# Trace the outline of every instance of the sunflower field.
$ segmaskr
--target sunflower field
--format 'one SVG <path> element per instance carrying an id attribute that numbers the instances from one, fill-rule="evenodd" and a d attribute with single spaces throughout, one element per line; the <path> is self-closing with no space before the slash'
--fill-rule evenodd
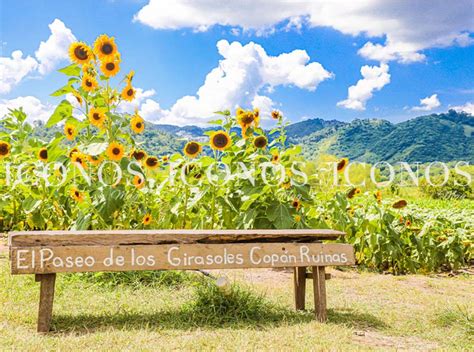
<path id="1" fill-rule="evenodd" d="M 12 230 L 103 229 L 169 229 L 330 228 L 342 230 L 348 234 L 344 241 L 354 244 L 358 263 L 370 268 L 398 273 L 455 269 L 473 261 L 473 212 L 444 214 L 424 211 L 402 199 L 385 199 L 383 191 L 363 192 L 357 188 L 333 190 L 323 195 L 305 179 L 301 147 L 287 144 L 284 117 L 277 111 L 272 112 L 273 128 L 269 131 L 261 128 L 259 109 L 218 112 L 220 119 L 210 122 L 215 127 L 205 135 L 206 142 L 188 140 L 182 152 L 171 155 L 150 155 L 136 139 L 146 128 L 146 123 L 136 110 L 135 114 L 121 113 L 120 104 L 135 100 L 136 90 L 133 85 L 134 71 L 120 75 L 121 55 L 113 38 L 101 34 L 91 46 L 82 42 L 72 43 L 69 52 L 72 64 L 58 71 L 66 76 L 66 84 L 51 94 L 56 97 L 65 96 L 47 122 L 46 127 L 61 127 L 62 131 L 49 140 L 41 140 L 33 136 L 33 126 L 26 122 L 27 115 L 20 109 L 11 111 L 0 122 L 0 233 Z M 337 172 L 342 173 L 349 162 L 346 158 L 336 164 Z"/>

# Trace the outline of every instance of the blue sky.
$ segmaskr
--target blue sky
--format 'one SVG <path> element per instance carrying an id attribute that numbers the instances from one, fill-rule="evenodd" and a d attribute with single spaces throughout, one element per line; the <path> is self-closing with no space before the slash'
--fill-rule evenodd
<path id="1" fill-rule="evenodd" d="M 0 79 L 0 113 L 7 108 L 22 103 L 30 106 L 27 112 L 43 120 L 59 101 L 48 94 L 64 84 L 64 77 L 55 70 L 69 64 L 64 52 L 72 38 L 92 44 L 97 36 L 104 33 L 115 37 L 123 60 L 123 74 L 132 68 L 137 72 L 133 84 L 141 89 L 141 94 L 135 103 L 125 109 L 139 108 L 147 119 L 160 123 L 203 124 L 216 108 L 243 106 L 248 108 L 260 102 L 265 113 L 275 108 L 280 110 L 292 121 L 315 117 L 348 121 L 357 118 L 384 118 L 394 122 L 429 113 L 446 111 L 452 106 L 472 113 L 474 98 L 474 56 L 473 33 L 474 13 L 471 1 L 432 5 L 429 24 L 423 2 L 412 2 L 412 8 L 393 1 L 365 2 L 347 9 L 323 1 L 289 6 L 283 2 L 243 1 L 236 8 L 219 1 L 195 1 L 192 5 L 180 0 L 173 3 L 162 1 L 121 0 L 111 1 L 1 0 L 0 64 L 4 77 Z M 220 59 L 225 61 L 220 75 L 227 79 L 206 80 L 206 76 L 219 65 Z M 42 40 L 55 54 L 36 53 Z M 219 41 L 222 52 L 233 48 L 234 55 L 224 58 L 216 46 Z M 296 61 L 288 63 L 278 56 L 286 53 Z M 13 60 L 12 53 L 20 49 L 23 57 Z M 362 77 L 360 69 L 365 65 L 368 77 Z M 57 29 L 54 34 L 49 26 L 56 20 Z M 305 61 L 300 50 L 305 51 L 310 60 Z M 28 65 L 21 61 L 30 56 Z M 432 29 L 434 23 L 440 23 L 439 28 Z M 352 95 L 347 91 L 352 86 Z"/>

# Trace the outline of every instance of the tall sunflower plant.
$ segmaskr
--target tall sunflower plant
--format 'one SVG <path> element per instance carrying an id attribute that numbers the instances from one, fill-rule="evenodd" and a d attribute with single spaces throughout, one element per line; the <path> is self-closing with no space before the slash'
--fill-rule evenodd
<path id="1" fill-rule="evenodd" d="M 219 112 L 223 119 L 212 122 L 216 129 L 207 133 L 208 142 L 187 141 L 182 153 L 158 156 L 149 155 L 134 138 L 145 130 L 145 120 L 136 112 L 124 113 L 122 106 L 135 99 L 136 91 L 133 85 L 134 71 L 118 79 L 122 58 L 114 38 L 101 34 L 91 46 L 83 42 L 74 42 L 68 51 L 72 63 L 58 71 L 68 77 L 65 85 L 51 94 L 56 97 L 64 97 L 46 123 L 46 127 L 61 131 L 45 142 L 32 136 L 31 129 L 22 111 L 15 111 L 1 123 L 12 132 L 7 137 L 2 135 L 0 149 L 6 158 L 14 156 L 15 162 L 35 162 L 34 174 L 40 177 L 19 191 L 11 187 L 6 191 L 15 201 L 3 197 L 8 213 L 4 217 L 9 219 L 8 229 L 99 229 L 122 228 L 286 228 L 306 226 L 304 204 L 309 201 L 307 187 L 292 183 L 291 164 L 298 159 L 299 147 L 287 147 L 285 139 L 285 124 L 281 113 L 274 111 L 271 115 L 276 122 L 275 128 L 267 135 L 260 125 L 261 116 L 258 109 L 252 110 L 237 109 L 233 115 L 230 111 Z"/>

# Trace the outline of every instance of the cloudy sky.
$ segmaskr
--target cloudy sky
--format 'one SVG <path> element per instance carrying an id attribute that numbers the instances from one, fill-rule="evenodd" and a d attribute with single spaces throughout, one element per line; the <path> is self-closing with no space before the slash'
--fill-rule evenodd
<path id="1" fill-rule="evenodd" d="M 97 36 L 104 33 L 115 37 L 122 55 L 124 73 L 133 68 L 137 72 L 133 83 L 140 89 L 135 103 L 122 106 L 123 110 L 132 110 L 137 107 L 145 119 L 159 123 L 184 124 L 202 124 L 211 117 L 213 111 L 241 106 L 247 108 L 258 105 L 265 114 L 276 108 L 292 121 L 315 117 L 348 121 L 357 118 L 384 118 L 394 122 L 429 113 L 446 111 L 450 108 L 474 113 L 474 2 L 470 0 L 448 1 L 363 0 L 357 1 L 331 0 L 296 1 L 261 0 L 222 1 L 214 0 L 87 0 L 75 1 L 53 0 L 0 0 L 0 115 L 4 114 L 8 107 L 24 106 L 31 119 L 47 119 L 59 100 L 48 95 L 64 84 L 64 77 L 55 71 L 68 64 L 67 49 L 70 43 L 76 40 L 92 43 Z"/>

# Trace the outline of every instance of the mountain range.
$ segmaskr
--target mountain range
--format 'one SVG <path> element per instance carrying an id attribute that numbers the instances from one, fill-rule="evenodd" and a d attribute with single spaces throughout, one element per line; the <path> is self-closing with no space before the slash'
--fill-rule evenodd
<path id="1" fill-rule="evenodd" d="M 446 162 L 460 160 L 474 163 L 474 116 L 466 113 L 450 110 L 446 113 L 425 115 L 395 124 L 382 119 L 356 119 L 350 122 L 343 122 L 335 120 L 326 120 L 318 118 L 309 119 L 289 125 L 287 129 L 288 143 L 302 145 L 304 157 L 312 158 L 321 153 L 330 154 L 340 157 L 346 157 L 355 160 L 372 163 L 379 161 L 395 162 L 404 161 L 411 163 L 418 162 L 423 163 L 437 161 Z M 148 130 L 143 139 L 146 149 L 157 153 L 170 152 L 181 149 L 186 139 L 198 139 L 203 137 L 203 133 L 211 128 L 203 128 L 195 126 L 153 125 Z"/>

